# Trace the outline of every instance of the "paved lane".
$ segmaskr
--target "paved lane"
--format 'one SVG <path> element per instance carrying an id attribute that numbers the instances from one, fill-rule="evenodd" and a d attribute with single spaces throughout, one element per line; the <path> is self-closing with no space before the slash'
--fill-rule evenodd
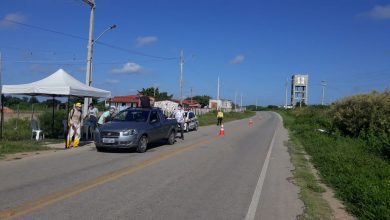
<path id="1" fill-rule="evenodd" d="M 252 118 L 254 122 L 253 127 L 249 127 L 248 119 L 225 123 L 225 136 L 218 137 L 219 128 L 215 126 L 202 127 L 197 131 L 186 134 L 184 141 L 180 140 L 174 145 L 157 145 L 143 154 L 131 152 L 96 152 L 94 148 L 87 147 L 8 162 L 0 161 L 0 211 L 0 216 L 13 215 L 21 219 L 246 219 L 293 219 L 302 212 L 302 204 L 297 197 L 298 189 L 286 180 L 291 175 L 290 170 L 292 169 L 286 147 L 282 144 L 288 136 L 282 128 L 280 119 L 275 113 L 263 112 Z M 259 181 L 261 184 L 260 197 L 252 195 L 259 191 Z M 263 181 L 258 180 L 263 171 Z"/>

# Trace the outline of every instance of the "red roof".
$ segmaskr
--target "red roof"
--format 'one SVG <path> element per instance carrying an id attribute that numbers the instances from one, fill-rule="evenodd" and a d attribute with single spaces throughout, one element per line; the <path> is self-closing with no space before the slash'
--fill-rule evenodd
<path id="1" fill-rule="evenodd" d="M 128 96 L 116 96 L 111 99 L 111 102 L 122 103 L 138 103 L 139 99 L 140 98 L 136 95 L 130 95 Z"/>
<path id="2" fill-rule="evenodd" d="M 192 105 L 198 105 L 199 103 L 195 100 L 183 100 L 183 104 Z"/>
<path id="3" fill-rule="evenodd" d="M 15 111 L 10 108 L 6 107 L 5 107 L 4 108 L 3 112 L 6 113 L 12 113 Z M 1 111 L 1 106 L 0 109 Z"/>

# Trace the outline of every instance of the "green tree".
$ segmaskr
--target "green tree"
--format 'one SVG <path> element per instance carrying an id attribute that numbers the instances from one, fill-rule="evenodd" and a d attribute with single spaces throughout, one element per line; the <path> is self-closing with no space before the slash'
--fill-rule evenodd
<path id="1" fill-rule="evenodd" d="M 30 104 L 39 103 L 39 100 L 34 96 L 32 96 L 29 100 L 29 102 Z"/>
<path id="2" fill-rule="evenodd" d="M 200 95 L 192 97 L 192 100 L 196 100 L 199 104 L 201 104 L 202 107 L 207 106 L 209 105 L 209 101 L 211 98 L 210 96 L 206 95 L 198 96 Z"/>
<path id="3" fill-rule="evenodd" d="M 21 100 L 23 99 L 17 98 L 19 97 L 6 96 L 5 95 L 4 100 L 5 105 L 11 107 L 11 106 L 15 106 L 23 101 Z"/>
<path id="4" fill-rule="evenodd" d="M 166 92 L 160 92 L 159 88 L 155 87 L 150 87 L 148 88 L 141 88 L 143 89 L 138 92 L 142 92 L 144 95 L 148 96 L 155 97 L 156 101 L 171 100 L 173 96 L 174 95 L 168 95 L 168 93 Z"/>

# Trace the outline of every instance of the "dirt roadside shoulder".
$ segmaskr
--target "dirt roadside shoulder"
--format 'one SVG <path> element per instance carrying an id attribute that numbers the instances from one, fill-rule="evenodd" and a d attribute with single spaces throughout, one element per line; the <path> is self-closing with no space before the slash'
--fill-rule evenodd
<path id="1" fill-rule="evenodd" d="M 344 220 L 353 220 L 357 219 L 346 211 L 342 201 L 336 198 L 332 189 L 323 183 L 318 174 L 318 172 L 310 162 L 310 156 L 305 151 L 302 146 L 300 146 L 289 141 L 285 143 L 289 150 L 292 162 L 295 166 L 295 170 L 293 170 L 294 177 L 293 178 L 293 182 L 298 185 L 301 189 L 300 195 L 305 205 L 305 210 L 303 214 L 299 219 L 321 219 Z"/>
<path id="2" fill-rule="evenodd" d="M 19 160 L 27 158 L 31 158 L 37 156 L 47 155 L 55 153 L 58 153 L 71 150 L 73 149 L 65 149 L 64 143 L 56 143 L 54 144 L 49 144 L 46 146 L 50 148 L 48 150 L 44 150 L 27 152 L 22 152 L 10 154 L 6 154 L 1 157 L 0 156 L 0 161 L 10 161 Z M 78 148 L 94 147 L 94 143 L 92 142 L 82 142 Z"/>

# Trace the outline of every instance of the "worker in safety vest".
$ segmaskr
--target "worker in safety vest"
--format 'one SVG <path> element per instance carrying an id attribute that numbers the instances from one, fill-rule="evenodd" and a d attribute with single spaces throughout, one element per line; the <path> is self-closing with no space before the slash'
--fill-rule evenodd
<path id="1" fill-rule="evenodd" d="M 223 113 L 221 109 L 219 109 L 217 115 L 217 125 L 222 125 L 223 121 L 223 117 L 224 117 Z"/>
<path id="2" fill-rule="evenodd" d="M 67 139 L 66 148 L 74 147 L 78 147 L 80 141 L 81 135 L 81 127 L 83 122 L 82 117 L 82 110 L 81 112 L 82 104 L 80 103 L 76 103 L 74 107 L 69 113 L 68 118 L 68 125 L 69 127 Z M 72 140 L 73 138 L 73 142 L 72 144 Z"/>

